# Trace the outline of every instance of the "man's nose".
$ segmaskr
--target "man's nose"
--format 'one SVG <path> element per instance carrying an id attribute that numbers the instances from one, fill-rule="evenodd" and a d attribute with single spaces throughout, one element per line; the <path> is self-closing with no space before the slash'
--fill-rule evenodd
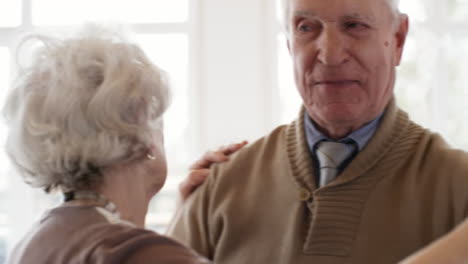
<path id="1" fill-rule="evenodd" d="M 338 30 L 331 29 L 324 29 L 322 33 L 317 40 L 317 58 L 319 62 L 325 65 L 330 66 L 338 66 L 348 61 L 349 55 L 347 49 L 347 44 L 345 39 Z"/>

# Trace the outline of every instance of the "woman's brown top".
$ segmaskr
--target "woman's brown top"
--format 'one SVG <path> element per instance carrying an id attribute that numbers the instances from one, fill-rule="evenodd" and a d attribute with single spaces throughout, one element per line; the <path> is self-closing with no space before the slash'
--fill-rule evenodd
<path id="1" fill-rule="evenodd" d="M 13 264 L 39 264 L 43 263 L 52 264 L 76 264 L 80 263 L 105 264 L 135 264 L 139 263 L 178 264 L 204 264 L 208 262 L 177 242 L 167 237 L 158 234 L 152 231 L 136 227 L 130 223 L 123 221 L 101 207 L 89 206 L 61 206 L 48 211 L 40 220 L 26 235 L 13 250 L 8 263 Z"/>

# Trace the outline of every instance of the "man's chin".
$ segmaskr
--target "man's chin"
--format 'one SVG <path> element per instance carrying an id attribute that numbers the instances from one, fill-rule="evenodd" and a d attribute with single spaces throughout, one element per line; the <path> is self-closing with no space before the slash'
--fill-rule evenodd
<path id="1" fill-rule="evenodd" d="M 337 126 L 343 126 L 358 127 L 360 126 L 362 121 L 360 120 L 365 120 L 362 113 L 358 113 L 351 111 L 348 110 L 350 109 L 329 109 L 329 111 L 323 112 L 319 119 L 323 120 L 324 121 L 330 125 Z M 315 120 L 316 119 L 312 117 L 313 121 L 317 121 L 319 120 Z"/>
<path id="2" fill-rule="evenodd" d="M 350 103 L 331 103 L 326 105 L 322 111 L 325 118 L 330 121 L 334 120 L 337 121 L 349 121 L 357 119 L 357 117 L 362 116 L 365 114 L 358 106 L 358 105 Z"/>

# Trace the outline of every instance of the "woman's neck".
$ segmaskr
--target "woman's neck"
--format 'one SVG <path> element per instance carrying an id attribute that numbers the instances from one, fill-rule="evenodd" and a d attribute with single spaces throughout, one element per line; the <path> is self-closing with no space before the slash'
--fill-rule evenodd
<path id="1" fill-rule="evenodd" d="M 151 197 L 148 193 L 147 186 L 145 185 L 144 176 L 134 171 L 132 172 L 126 168 L 118 167 L 120 168 L 115 168 L 105 169 L 103 172 L 103 180 L 101 185 L 96 191 L 107 198 L 110 202 L 114 203 L 121 219 L 131 222 L 139 227 L 145 227 L 145 217 L 148 210 L 148 207 Z"/>

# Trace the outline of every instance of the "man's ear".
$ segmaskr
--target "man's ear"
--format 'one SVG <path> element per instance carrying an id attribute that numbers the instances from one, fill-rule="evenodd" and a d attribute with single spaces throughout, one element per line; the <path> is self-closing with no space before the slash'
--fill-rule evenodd
<path id="1" fill-rule="evenodd" d="M 409 28 L 409 19 L 407 15 L 405 14 L 400 14 L 397 19 L 399 20 L 398 23 L 398 27 L 397 31 L 395 35 L 396 41 L 396 47 L 395 58 L 398 66 L 399 65 L 400 65 L 401 60 Z"/>

